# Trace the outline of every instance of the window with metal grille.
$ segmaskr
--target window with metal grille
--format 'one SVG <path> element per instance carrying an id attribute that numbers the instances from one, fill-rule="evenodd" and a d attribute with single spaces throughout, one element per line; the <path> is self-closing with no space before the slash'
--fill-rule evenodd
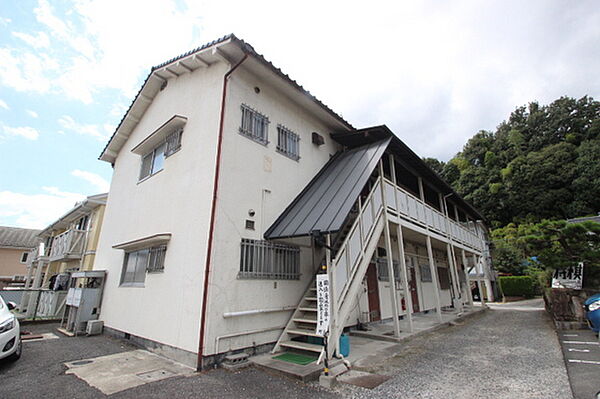
<path id="1" fill-rule="evenodd" d="M 281 125 L 277 125 L 278 136 L 277 151 L 290 158 L 296 160 L 300 159 L 299 150 L 299 135 Z"/>
<path id="2" fill-rule="evenodd" d="M 181 147 L 181 139 L 183 132 L 183 128 L 181 127 L 168 135 L 166 139 L 166 143 L 165 158 L 173 154 L 178 151 Z"/>
<path id="3" fill-rule="evenodd" d="M 300 251 L 299 247 L 288 245 L 274 243 L 262 240 L 242 239 L 241 244 L 240 271 L 238 277 L 244 279 L 267 279 L 298 280 L 300 277 Z"/>
<path id="4" fill-rule="evenodd" d="M 241 106 L 242 115 L 241 124 L 239 129 L 239 133 L 249 138 L 262 144 L 268 144 L 268 131 L 269 119 L 264 115 L 243 104 Z"/>
<path id="5" fill-rule="evenodd" d="M 149 273 L 154 272 L 160 272 L 164 271 L 164 262 L 166 251 L 166 244 L 161 246 L 155 247 L 150 248 L 149 259 L 147 270 Z"/>
<path id="6" fill-rule="evenodd" d="M 142 249 L 125 253 L 120 285 L 123 286 L 143 286 L 145 280 L 146 272 L 160 272 L 164 270 L 164 262 L 166 251 L 166 245 Z"/>

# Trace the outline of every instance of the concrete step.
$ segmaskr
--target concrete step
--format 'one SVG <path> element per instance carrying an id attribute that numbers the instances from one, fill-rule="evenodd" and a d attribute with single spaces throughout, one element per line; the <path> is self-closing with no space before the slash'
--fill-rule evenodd
<path id="1" fill-rule="evenodd" d="M 316 319 L 298 318 L 294 318 L 293 321 L 299 323 L 316 324 L 317 322 L 317 320 Z"/>
<path id="2" fill-rule="evenodd" d="M 315 307 L 316 308 L 308 307 L 300 307 L 299 310 L 305 312 L 317 312 L 317 308 Z"/>
<path id="3" fill-rule="evenodd" d="M 317 298 L 315 297 L 304 297 L 304 300 L 314 302 L 318 301 L 317 300 Z"/>
<path id="4" fill-rule="evenodd" d="M 311 330 L 299 328 L 293 328 L 289 330 L 288 329 L 287 333 L 290 334 L 306 336 L 319 337 L 320 339 L 321 335 L 316 334 L 315 330 Z"/>
<path id="5" fill-rule="evenodd" d="M 323 346 L 319 345 L 301 342 L 293 341 L 285 341 L 280 344 L 280 345 L 284 347 L 290 348 L 307 351 L 319 353 L 323 350 Z"/>

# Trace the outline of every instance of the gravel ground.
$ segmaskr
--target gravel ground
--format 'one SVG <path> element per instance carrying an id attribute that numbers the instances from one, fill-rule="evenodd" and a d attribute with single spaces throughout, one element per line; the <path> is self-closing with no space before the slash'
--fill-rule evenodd
<path id="1" fill-rule="evenodd" d="M 400 353 L 383 364 L 370 367 L 364 371 L 393 376 L 390 380 L 372 390 L 358 388 L 348 385 L 340 385 L 336 390 L 345 397 L 358 398 L 509 398 L 573 398 L 558 340 L 548 315 L 543 310 L 531 310 L 533 306 L 541 306 L 540 301 L 526 301 L 529 303 L 514 305 L 506 310 L 496 307 L 464 323 L 417 339 L 406 345 Z"/>

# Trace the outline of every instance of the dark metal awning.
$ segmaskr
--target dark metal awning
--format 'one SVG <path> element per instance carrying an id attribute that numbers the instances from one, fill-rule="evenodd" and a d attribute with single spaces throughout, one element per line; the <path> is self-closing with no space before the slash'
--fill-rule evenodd
<path id="1" fill-rule="evenodd" d="M 279 217 L 266 232 L 264 238 L 270 239 L 298 237 L 310 235 L 312 231 L 318 230 L 324 233 L 332 233 L 340 230 L 348 214 L 391 141 L 391 136 L 344 152 L 337 153 L 321 170 Z"/>

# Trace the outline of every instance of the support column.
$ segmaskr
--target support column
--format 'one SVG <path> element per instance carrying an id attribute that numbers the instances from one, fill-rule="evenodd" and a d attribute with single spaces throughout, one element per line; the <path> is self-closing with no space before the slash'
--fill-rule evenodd
<path id="1" fill-rule="evenodd" d="M 482 306 L 485 306 L 486 302 L 485 300 L 486 294 L 483 289 L 483 285 L 481 283 L 481 278 L 479 274 L 478 265 L 479 267 L 479 262 L 476 255 L 474 254 L 472 255 L 475 266 L 476 271 L 478 272 L 477 275 L 477 285 L 479 290 L 481 302 Z"/>
<path id="2" fill-rule="evenodd" d="M 31 291 L 29 297 L 29 301 L 27 306 L 27 310 L 26 317 L 29 318 L 33 317 L 35 315 L 37 302 L 40 294 L 41 275 L 43 270 L 44 264 L 43 260 L 40 258 L 37 262 L 38 265 L 36 271 L 35 277 L 31 288 L 37 291 Z"/>
<path id="3" fill-rule="evenodd" d="M 403 287 L 405 304 L 406 304 L 406 318 L 409 332 L 413 333 L 413 324 L 412 315 L 413 311 L 412 296 L 408 282 L 408 275 L 404 247 L 402 228 L 399 223 L 397 226 L 397 233 L 398 245 L 400 261 L 400 267 L 401 279 Z"/>
<path id="4" fill-rule="evenodd" d="M 453 306 L 461 312 L 463 311 L 462 291 L 460 287 L 460 280 L 458 274 L 455 258 L 450 244 L 447 243 L 446 246 L 449 265 L 451 271 L 453 288 L 454 288 L 455 298 L 453 298 Z"/>
<path id="5" fill-rule="evenodd" d="M 462 261 L 464 266 L 464 270 L 467 288 L 467 295 L 469 302 L 469 306 L 473 306 L 473 300 L 472 296 L 470 280 L 469 275 L 467 259 L 466 254 L 464 249 L 461 250 L 462 257 Z"/>
<path id="6" fill-rule="evenodd" d="M 428 256 L 430 269 L 434 286 L 435 295 L 436 303 L 436 310 L 439 322 L 442 322 L 441 304 L 440 293 L 440 286 L 437 272 L 437 268 L 434 261 L 431 242 L 431 238 L 428 234 L 426 240 Z"/>
<path id="7" fill-rule="evenodd" d="M 384 210 L 384 235 L 387 255 L 388 273 L 390 285 L 390 292 L 392 308 L 392 315 L 394 322 L 394 329 L 395 337 L 399 338 L 400 334 L 398 303 L 395 287 L 395 274 L 393 268 L 393 264 L 391 240 L 388 216 L 388 212 L 385 188 L 383 177 L 383 164 L 380 160 L 379 166 L 380 168 L 381 184 L 382 202 Z"/>
<path id="8" fill-rule="evenodd" d="M 329 277 L 330 306 L 330 321 L 328 339 L 336 335 L 331 332 L 336 332 L 338 323 L 337 316 L 337 304 L 334 293 L 337 288 L 335 286 L 334 276 L 332 271 L 331 252 L 331 237 L 328 233 L 325 238 L 326 242 L 325 253 L 325 257 L 328 277 Z M 325 355 L 328 359 L 332 359 L 335 353 L 338 349 L 339 339 L 336 339 L 330 352 L 326 346 L 325 351 Z"/>

